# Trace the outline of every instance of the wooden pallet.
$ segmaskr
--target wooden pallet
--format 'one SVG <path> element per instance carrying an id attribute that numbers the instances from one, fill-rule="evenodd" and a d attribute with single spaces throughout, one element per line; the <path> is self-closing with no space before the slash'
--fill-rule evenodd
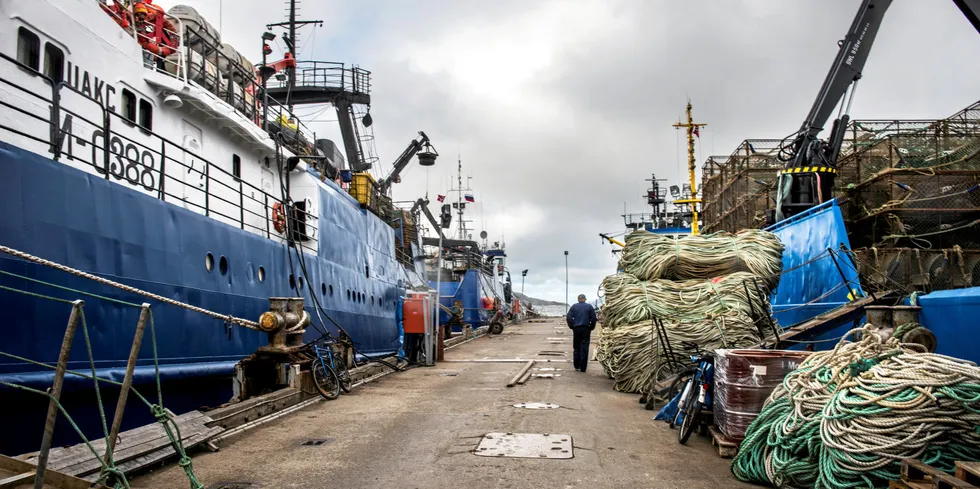
<path id="1" fill-rule="evenodd" d="M 956 462 L 956 477 L 950 475 L 918 460 L 908 459 L 902 461 L 901 474 L 901 481 L 890 481 L 889 488 L 898 489 L 979 489 L 967 478 L 972 478 L 974 482 L 980 480 L 980 462 Z"/>
<path id="2" fill-rule="evenodd" d="M 709 430 L 713 445 L 718 455 L 723 458 L 733 458 L 737 452 L 739 443 L 729 437 L 720 431 L 715 425 L 710 425 Z"/>
<path id="3" fill-rule="evenodd" d="M 28 462 L 0 455 L 0 489 L 33 488 L 36 471 L 36 467 Z M 47 470 L 44 475 L 44 488 L 55 489 L 106 489 L 103 485 L 92 487 L 90 482 L 58 472 L 51 470 Z"/>

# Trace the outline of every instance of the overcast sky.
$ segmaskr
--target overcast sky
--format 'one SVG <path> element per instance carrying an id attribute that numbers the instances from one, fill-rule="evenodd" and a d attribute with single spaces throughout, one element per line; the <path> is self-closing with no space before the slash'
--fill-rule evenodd
<path id="1" fill-rule="evenodd" d="M 443 157 L 429 171 L 413 164 L 394 191 L 396 200 L 413 200 L 425 194 L 445 194 L 459 153 L 479 204 L 470 211 L 476 230 L 486 229 L 494 241 L 504 234 L 510 267 L 520 291 L 520 269 L 530 269 L 524 291 L 532 296 L 562 301 L 565 297 L 564 249 L 569 251 L 570 296 L 585 293 L 591 301 L 602 278 L 615 271 L 616 260 L 597 234 L 623 231 L 622 213 L 647 211 L 642 195 L 652 172 L 677 184 L 684 177 L 684 144 L 674 127 L 690 97 L 696 121 L 710 124 L 701 131 L 698 162 L 713 154 L 729 154 L 745 138 L 782 138 L 799 128 L 861 1 L 857 0 L 564 0 L 486 0 L 351 1 L 301 0 L 301 18 L 324 20 L 323 28 L 301 30 L 299 58 L 353 63 L 373 72 L 372 111 L 378 152 L 385 171 L 419 130 L 424 130 Z M 942 118 L 980 99 L 980 38 L 952 2 L 939 0 L 898 0 L 891 5 L 864 71 L 851 114 L 855 118 Z M 284 20 L 285 0 L 225 0 L 219 21 L 219 0 L 190 0 L 244 55 L 257 60 L 264 23 Z M 319 115 L 318 134 L 336 131 L 332 108 Z M 157 0 L 166 7 L 178 2 Z"/>

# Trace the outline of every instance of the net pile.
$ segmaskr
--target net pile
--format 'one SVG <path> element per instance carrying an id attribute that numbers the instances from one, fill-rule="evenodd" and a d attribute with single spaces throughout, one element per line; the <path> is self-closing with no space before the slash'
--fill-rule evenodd
<path id="1" fill-rule="evenodd" d="M 883 341 L 869 326 L 861 330 L 862 339 L 856 342 L 842 341 L 834 350 L 812 354 L 774 390 L 758 418 L 750 425 L 732 466 L 733 472 L 740 480 L 789 487 L 837 488 L 844 487 L 888 487 L 888 481 L 899 478 L 901 459 L 913 458 L 950 472 L 955 460 L 980 460 L 980 368 L 972 363 L 936 354 L 918 352 L 917 345 L 903 344 L 894 338 Z"/>
<path id="2" fill-rule="evenodd" d="M 703 236 L 686 236 L 676 239 L 642 231 L 636 232 L 627 237 L 620 268 L 625 271 L 605 278 L 602 284 L 605 300 L 602 312 L 603 326 L 599 334 L 596 357 L 609 377 L 615 379 L 615 389 L 624 392 L 647 392 L 656 380 L 666 377 L 671 366 L 686 365 L 689 361 L 682 346 L 683 342 L 695 343 L 702 349 L 755 346 L 770 332 L 768 292 L 778 282 L 783 247 L 776 236 L 764 231 L 753 230 L 735 235 L 725 233 Z M 663 322 L 674 357 L 670 358 L 666 347 L 661 345 L 654 321 L 655 317 Z"/>

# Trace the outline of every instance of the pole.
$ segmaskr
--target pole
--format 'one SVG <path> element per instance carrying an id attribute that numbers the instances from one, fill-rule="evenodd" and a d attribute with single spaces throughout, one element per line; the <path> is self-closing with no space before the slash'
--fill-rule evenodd
<path id="1" fill-rule="evenodd" d="M 150 313 L 150 304 L 143 303 L 126 368 L 109 435 L 106 440 L 106 451 L 104 460 L 107 465 L 112 465 L 114 448 L 119 433 L 128 396 L 132 383 L 134 372 L 140 349 L 147 320 Z"/>
<path id="2" fill-rule="evenodd" d="M 568 250 L 564 251 L 565 259 L 565 292 L 566 292 L 565 296 L 566 314 L 567 314 L 569 306 L 568 291 Z"/>
<path id="3" fill-rule="evenodd" d="M 262 85 L 261 85 L 263 93 L 263 116 L 262 127 L 264 131 L 268 130 L 267 124 L 268 120 L 268 106 L 269 99 L 267 89 L 267 80 L 268 76 L 267 73 L 263 73 L 262 76 Z M 267 42 L 265 38 L 263 38 L 262 45 L 262 54 L 263 52 L 262 65 L 263 69 L 267 69 L 267 55 L 265 47 Z"/>
<path id="4" fill-rule="evenodd" d="M 686 107 L 687 122 L 683 124 L 679 123 L 672 125 L 676 128 L 682 127 L 686 128 L 688 143 L 688 163 L 691 193 L 690 199 L 679 200 L 674 203 L 690 203 L 692 211 L 692 235 L 699 235 L 697 204 L 701 201 L 697 198 L 696 177 L 695 148 L 694 141 L 694 132 L 696 128 L 706 126 L 707 124 L 694 123 L 692 115 L 692 106 L 689 100 Z"/>
<path id="5" fill-rule="evenodd" d="M 521 293 L 523 296 L 524 292 L 524 285 L 525 277 L 526 276 L 522 275 L 522 282 Z"/>
<path id="6" fill-rule="evenodd" d="M 427 331 L 425 339 L 426 365 L 430 366 L 434 364 L 434 347 L 433 343 L 434 335 L 439 333 L 435 330 L 440 328 L 439 319 L 439 315 L 441 300 L 441 291 L 442 257 L 443 235 L 440 231 L 437 264 L 437 280 L 436 295 L 434 307 L 434 319 L 432 322 L 431 329 L 427 328 Z"/>

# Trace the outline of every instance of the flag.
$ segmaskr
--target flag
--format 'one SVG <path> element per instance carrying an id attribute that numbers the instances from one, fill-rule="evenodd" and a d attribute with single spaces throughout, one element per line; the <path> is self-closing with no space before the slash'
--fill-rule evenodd
<path id="1" fill-rule="evenodd" d="M 439 203 L 444 202 L 445 198 L 445 196 L 441 195 L 437 195 L 437 199 Z"/>
<path id="2" fill-rule="evenodd" d="M 693 130 L 693 134 L 699 138 L 699 126 L 694 126 Z"/>
<path id="3" fill-rule="evenodd" d="M 470 194 L 466 194 L 464 197 L 467 203 L 468 202 L 472 203 L 475 202 L 474 196 Z"/>

